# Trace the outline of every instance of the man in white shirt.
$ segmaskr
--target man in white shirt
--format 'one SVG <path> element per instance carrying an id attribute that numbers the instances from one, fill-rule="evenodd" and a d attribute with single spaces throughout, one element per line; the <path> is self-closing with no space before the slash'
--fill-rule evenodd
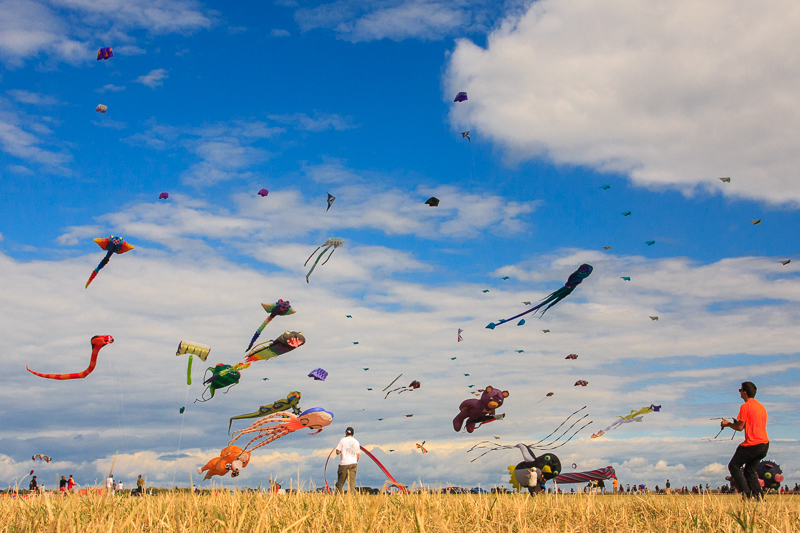
<path id="1" fill-rule="evenodd" d="M 340 464 L 338 468 L 338 479 L 335 487 L 337 492 L 343 492 L 344 483 L 346 479 L 348 486 L 348 493 L 354 494 L 357 469 L 357 465 L 360 455 L 360 444 L 353 436 L 355 431 L 351 426 L 346 429 L 345 437 L 340 440 L 336 448 L 336 454 L 340 456 Z"/>
<path id="2" fill-rule="evenodd" d="M 115 486 L 113 477 L 109 476 L 106 481 L 106 486 L 107 492 L 108 494 L 113 496 L 114 494 L 114 488 Z"/>

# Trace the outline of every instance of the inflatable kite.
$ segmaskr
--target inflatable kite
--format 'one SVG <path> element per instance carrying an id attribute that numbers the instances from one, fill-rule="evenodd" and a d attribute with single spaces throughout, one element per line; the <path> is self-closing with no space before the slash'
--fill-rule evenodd
<path id="1" fill-rule="evenodd" d="M 223 476 L 231 471 L 231 477 L 237 477 L 245 466 L 246 467 L 250 459 L 250 454 L 237 446 L 229 446 L 220 451 L 220 456 L 210 460 L 204 467 L 196 469 L 199 475 L 205 473 L 204 481 L 215 475 Z"/>
<path id="2" fill-rule="evenodd" d="M 259 190 L 257 194 L 262 197 L 264 197 L 268 196 L 269 192 L 267 189 L 262 188 L 262 189 Z"/>
<path id="3" fill-rule="evenodd" d="M 584 472 L 568 473 L 562 473 L 555 478 L 555 482 L 559 484 L 576 483 L 584 483 L 594 481 L 606 480 L 616 478 L 615 470 L 611 465 L 604 468 Z"/>
<path id="4" fill-rule="evenodd" d="M 604 429 L 599 431 L 591 436 L 591 438 L 596 438 L 605 434 L 605 432 L 615 429 L 621 425 L 632 422 L 641 422 L 643 415 L 654 412 L 660 412 L 661 405 L 652 404 L 648 407 L 642 407 L 639 411 L 631 410 L 630 415 L 619 416 L 617 420 Z"/>
<path id="5" fill-rule="evenodd" d="M 112 57 L 113 57 L 113 52 L 111 47 L 103 47 L 98 50 L 97 57 L 97 61 L 103 60 L 107 60 Z"/>
<path id="6" fill-rule="evenodd" d="M 584 387 L 588 385 L 588 381 L 583 380 L 579 380 L 575 382 L 574 386 L 582 386 Z"/>
<path id="7" fill-rule="evenodd" d="M 26 364 L 26 370 L 37 376 L 48 379 L 61 380 L 83 379 L 94 371 L 97 362 L 97 358 L 101 349 L 105 346 L 114 342 L 113 337 L 109 335 L 96 335 L 91 338 L 92 353 L 89 366 L 83 371 L 79 373 L 65 374 L 44 374 L 30 370 Z"/>
<path id="8" fill-rule="evenodd" d="M 552 307 L 571 294 L 578 285 L 592 273 L 593 267 L 588 264 L 582 264 L 577 270 L 570 275 L 565 285 L 545 298 L 541 303 L 524 312 L 509 318 L 501 320 L 496 324 L 491 323 L 485 327 L 492 330 L 498 325 L 521 317 L 529 313 L 538 311 L 541 308 L 546 305 L 541 314 L 542 316 Z"/>
<path id="9" fill-rule="evenodd" d="M 468 100 L 468 97 L 467 92 L 458 92 L 454 99 L 454 102 L 463 102 Z"/>
<path id="10" fill-rule="evenodd" d="M 233 366 L 221 363 L 213 367 L 206 368 L 206 376 L 209 370 L 213 374 L 204 380 L 203 384 L 207 386 L 200 399 L 195 400 L 195 402 L 204 402 L 213 398 L 217 389 L 229 388 L 238 384 L 241 377 L 240 371 L 250 366 L 250 363 L 238 363 Z M 205 392 L 210 391 L 210 397 L 205 399 Z"/>
<path id="11" fill-rule="evenodd" d="M 328 372 L 321 368 L 316 368 L 309 373 L 308 376 L 320 381 L 325 381 L 328 375 Z"/>
<path id="12" fill-rule="evenodd" d="M 264 329 L 276 316 L 286 316 L 294 314 L 296 312 L 291 306 L 290 302 L 279 299 L 275 304 L 267 304 L 263 303 L 261 304 L 264 310 L 270 314 L 259 327 L 252 338 L 246 352 L 249 351 Z"/>
<path id="13" fill-rule="evenodd" d="M 275 339 L 267 342 L 258 344 L 246 354 L 245 361 L 250 362 L 261 360 L 268 360 L 292 351 L 301 346 L 306 342 L 302 332 L 286 331 Z"/>
<path id="14" fill-rule="evenodd" d="M 34 461 L 38 459 L 42 460 L 48 463 L 52 460 L 52 458 L 46 455 L 38 454 L 32 456 L 32 460 Z"/>
<path id="15" fill-rule="evenodd" d="M 578 355 L 576 354 L 570 354 L 564 358 L 567 360 L 576 360 L 578 357 Z"/>
<path id="16" fill-rule="evenodd" d="M 780 489 L 781 484 L 784 480 L 781 467 L 773 461 L 765 460 L 760 462 L 757 468 L 757 474 L 759 479 L 763 485 L 764 489 Z"/>
<path id="17" fill-rule="evenodd" d="M 253 451 L 282 437 L 300 429 L 308 429 L 317 430 L 314 434 L 318 433 L 332 422 L 334 414 L 316 406 L 297 415 L 287 412 L 275 413 L 267 416 L 255 422 L 246 429 L 235 431 L 229 445 L 230 446 L 243 435 L 255 433 L 255 435 L 244 448 L 245 451 Z M 258 444 L 250 448 L 251 444 L 261 440 Z"/>
<path id="18" fill-rule="evenodd" d="M 407 391 L 412 391 L 420 387 L 420 382 L 415 380 L 406 387 L 400 387 L 390 390 L 386 395 L 384 399 L 386 399 L 391 392 L 399 391 L 398 394 Z"/>
<path id="19" fill-rule="evenodd" d="M 524 460 L 513 467 L 508 467 L 511 478 L 511 484 L 520 491 L 522 487 L 526 487 L 531 495 L 544 491 L 546 481 L 557 477 L 561 471 L 561 464 L 559 458 L 554 454 L 550 453 L 537 457 L 531 448 L 522 443 L 516 445 L 522 453 Z"/>
<path id="20" fill-rule="evenodd" d="M 333 248 L 333 249 L 328 257 L 322 264 L 322 265 L 326 264 L 337 248 L 344 245 L 344 240 L 339 238 L 329 238 L 311 254 L 304 264 L 305 267 L 308 262 L 320 248 L 325 247 L 319 255 L 306 276 L 307 284 L 309 281 L 309 277 L 319 262 L 322 257 L 329 249 Z"/>
<path id="21" fill-rule="evenodd" d="M 117 237 L 112 235 L 105 239 L 99 238 L 93 239 L 101 248 L 107 252 L 105 256 L 90 276 L 85 286 L 87 289 L 102 268 L 108 264 L 110 257 L 114 254 L 122 254 L 134 249 L 134 246 L 124 241 L 123 237 Z"/>
<path id="22" fill-rule="evenodd" d="M 460 412 L 453 420 L 454 431 L 459 432 L 466 420 L 466 429 L 468 433 L 472 433 L 476 428 L 486 423 L 502 418 L 495 415 L 495 410 L 503 405 L 504 401 L 509 395 L 509 391 L 502 391 L 495 389 L 491 386 L 487 386 L 480 398 L 464 400 L 459 407 Z"/>
<path id="23" fill-rule="evenodd" d="M 102 104 L 100 104 L 96 107 L 95 111 L 101 113 L 101 114 L 105 114 L 107 111 L 107 106 Z"/>
<path id="24" fill-rule="evenodd" d="M 169 199 L 169 193 L 167 192 L 161 192 L 159 195 L 159 200 L 164 200 Z"/>
<path id="25" fill-rule="evenodd" d="M 440 201 L 438 198 L 434 197 L 429 197 L 431 198 L 427 199 L 424 203 L 429 206 L 432 207 L 438 207 Z"/>
<path id="26" fill-rule="evenodd" d="M 327 193 L 327 206 L 326 213 L 330 209 L 336 198 L 337 197 L 335 197 L 329 193 Z"/>
<path id="27" fill-rule="evenodd" d="M 187 385 L 191 385 L 191 372 L 193 360 L 193 356 L 196 355 L 204 362 L 206 361 L 210 352 L 210 346 L 205 344 L 199 343 L 192 341 L 181 341 L 176 352 L 176 357 L 185 354 L 189 354 L 187 370 Z"/>
<path id="28" fill-rule="evenodd" d="M 301 393 L 297 391 L 292 391 L 283 399 L 277 400 L 271 404 L 260 406 L 258 411 L 241 415 L 231 417 L 229 423 L 229 434 L 231 427 L 233 420 L 257 418 L 280 412 L 291 410 L 295 414 L 300 414 L 301 412 L 298 406 L 301 397 Z"/>

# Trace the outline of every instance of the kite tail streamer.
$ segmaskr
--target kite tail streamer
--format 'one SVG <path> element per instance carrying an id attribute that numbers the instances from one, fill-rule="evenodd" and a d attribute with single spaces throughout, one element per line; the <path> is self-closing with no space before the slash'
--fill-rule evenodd
<path id="1" fill-rule="evenodd" d="M 322 264 L 324 266 L 332 256 L 332 255 L 335 251 L 335 246 L 331 252 L 328 257 Z M 321 255 L 324 255 L 324 251 L 323 254 Z"/>
<path id="2" fill-rule="evenodd" d="M 388 471 L 380 462 L 378 459 L 362 446 L 360 446 L 360 450 L 364 452 L 367 456 L 371 458 L 379 468 L 392 483 L 403 493 L 408 494 L 408 489 L 407 491 L 406 486 L 398 482 Z"/>
<path id="3" fill-rule="evenodd" d="M 86 289 L 95 278 L 100 270 L 109 263 L 110 258 L 114 251 L 110 245 L 106 255 L 92 273 L 85 286 Z"/>
<path id="4" fill-rule="evenodd" d="M 331 247 L 331 246 L 324 248 L 323 250 L 319 255 L 309 271 L 306 276 L 306 280 L 308 284 L 309 281 L 309 277 L 314 270 L 317 265 L 322 257 Z M 307 259 L 306 264 L 308 261 Z M 310 256 L 309 259 L 310 261 Z"/>
<path id="5" fill-rule="evenodd" d="M 190 353 L 188 360 L 187 375 L 187 386 L 189 386 L 192 384 L 191 375 L 192 365 L 193 361 L 193 357 Z"/>
<path id="6" fill-rule="evenodd" d="M 559 436 L 555 438 L 552 442 L 540 444 L 536 443 L 529 446 L 539 448 L 544 448 L 552 445 L 559 441 L 562 437 L 568 433 L 575 425 L 587 417 L 588 417 L 588 413 L 582 417 L 578 419 Z"/>
<path id="7" fill-rule="evenodd" d="M 93 372 L 97 363 L 97 358 L 101 349 L 106 345 L 114 342 L 114 338 L 109 335 L 107 336 L 94 336 L 91 340 L 92 347 L 93 347 L 89 366 L 83 371 L 79 373 L 65 374 L 45 374 L 33 371 L 26 366 L 26 370 L 35 375 L 42 378 L 58 380 L 65 380 L 80 379 L 84 378 Z"/>
<path id="8" fill-rule="evenodd" d="M 312 253 L 309 257 L 304 264 L 304 266 L 307 266 L 308 261 L 312 258 L 317 251 L 321 248 L 321 246 L 317 246 L 319 247 L 313 252 Z M 324 255 L 324 252 L 323 253 Z"/>
<path id="9" fill-rule="evenodd" d="M 257 330 L 251 340 L 246 352 L 249 352 L 253 345 L 265 328 L 272 320 L 275 316 L 270 315 L 261 325 Z"/>

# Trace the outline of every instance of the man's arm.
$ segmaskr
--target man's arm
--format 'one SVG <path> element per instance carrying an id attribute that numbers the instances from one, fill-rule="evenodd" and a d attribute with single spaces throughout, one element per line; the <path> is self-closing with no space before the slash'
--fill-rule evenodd
<path id="1" fill-rule="evenodd" d="M 734 419 L 732 422 L 728 422 L 724 417 L 721 422 L 721 428 L 729 427 L 737 431 L 742 431 L 745 427 L 745 422 L 741 420 Z"/>

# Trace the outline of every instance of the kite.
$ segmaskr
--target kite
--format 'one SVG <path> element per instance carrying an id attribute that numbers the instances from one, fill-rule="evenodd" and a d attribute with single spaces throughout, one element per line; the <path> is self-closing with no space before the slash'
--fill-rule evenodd
<path id="1" fill-rule="evenodd" d="M 572 468 L 575 469 L 577 468 L 577 464 L 576 463 L 572 463 Z"/>
<path id="2" fill-rule="evenodd" d="M 167 192 L 161 192 L 159 196 L 159 200 L 165 200 L 169 198 L 169 193 Z"/>
<path id="3" fill-rule="evenodd" d="M 516 350 L 517 353 L 524 353 L 524 350 Z"/>
<path id="4" fill-rule="evenodd" d="M 603 249 L 605 250 L 609 250 L 613 248 L 610 246 L 604 246 Z"/>
<path id="5" fill-rule="evenodd" d="M 414 380 L 406 387 L 400 387 L 390 390 L 386 395 L 384 399 L 386 399 L 391 392 L 399 391 L 398 394 L 407 391 L 413 391 L 421 386 L 420 381 Z"/>
<path id="6" fill-rule="evenodd" d="M 584 387 L 588 385 L 588 382 L 584 380 L 579 380 L 575 382 L 574 386 L 582 386 Z"/>
<path id="7" fill-rule="evenodd" d="M 259 190 L 257 194 L 262 197 L 264 197 L 268 196 L 269 192 L 267 189 L 262 188 L 262 189 Z"/>
<path id="8" fill-rule="evenodd" d="M 203 384 L 207 386 L 200 399 L 196 399 L 194 403 L 208 401 L 214 397 L 216 390 L 225 388 L 229 388 L 238 384 L 241 377 L 240 371 L 249 367 L 251 363 L 238 363 L 233 366 L 221 363 L 213 367 L 206 368 L 206 376 L 209 370 L 213 373 L 209 378 L 204 378 Z M 210 397 L 206 399 L 203 395 L 210 390 Z"/>
<path id="9" fill-rule="evenodd" d="M 469 377 L 471 375 L 466 373 L 464 375 L 465 377 Z"/>
<path id="10" fill-rule="evenodd" d="M 517 324 L 517 326 L 521 326 L 525 324 L 526 323 L 525 319 L 521 319 Z"/>
<path id="11" fill-rule="evenodd" d="M 97 61 L 103 60 L 107 60 L 112 57 L 113 57 L 113 52 L 111 47 L 103 47 L 98 50 L 97 55 Z"/>
<path id="12" fill-rule="evenodd" d="M 350 318 L 351 320 L 353 318 L 352 315 L 346 315 L 346 318 Z"/>
<path id="13" fill-rule="evenodd" d="M 479 399 L 468 399 L 463 401 L 459 407 L 460 412 L 453 420 L 454 431 L 459 432 L 466 420 L 466 429 L 468 433 L 472 433 L 476 428 L 485 423 L 501 419 L 504 415 L 495 415 L 495 410 L 503 405 L 504 401 L 509 395 L 509 391 L 502 391 L 495 389 L 488 385 Z"/>
<path id="14" fill-rule="evenodd" d="M 339 238 L 329 238 L 311 254 L 304 264 L 305 267 L 308 262 L 320 248 L 325 247 L 319 255 L 306 276 L 307 284 L 309 281 L 309 277 L 317 265 L 324 254 L 331 248 L 333 249 L 327 259 L 322 264 L 322 265 L 326 264 L 334 252 L 336 248 L 344 245 L 344 240 Z"/>
<path id="15" fill-rule="evenodd" d="M 402 377 L 403 374 L 402 373 L 390 383 L 387 387 L 383 389 L 384 392 L 388 389 L 401 377 Z M 456 358 L 451 358 L 454 359 Z"/>
<path id="16" fill-rule="evenodd" d="M 301 397 L 301 393 L 297 391 L 291 391 L 286 398 L 280 399 L 270 404 L 260 406 L 256 412 L 239 415 L 231 417 L 229 421 L 229 434 L 231 429 L 232 421 L 235 420 L 257 418 L 280 412 L 291 410 L 298 416 L 301 412 L 298 406 Z"/>
<path id="17" fill-rule="evenodd" d="M 185 406 L 179 409 L 179 413 L 182 414 L 184 414 L 185 410 Z"/>
<path id="18" fill-rule="evenodd" d="M 328 372 L 321 368 L 317 368 L 313 370 L 308 374 L 308 377 L 311 377 L 317 380 L 325 381 L 328 375 Z"/>
<path id="19" fill-rule="evenodd" d="M 659 317 L 657 316 L 650 316 L 651 321 L 658 321 L 659 319 Z"/>
<path id="20" fill-rule="evenodd" d="M 787 260 L 781 260 L 780 263 L 785 266 L 786 265 L 790 263 L 791 263 L 791 259 Z"/>
<path id="21" fill-rule="evenodd" d="M 609 426 L 604 429 L 599 431 L 595 434 L 592 434 L 591 438 L 597 438 L 603 435 L 608 431 L 615 429 L 621 425 L 632 422 L 641 422 L 643 415 L 653 412 L 660 412 L 661 406 L 652 404 L 648 407 L 642 407 L 639 411 L 631 410 L 630 415 L 621 416 Z"/>
<path id="22" fill-rule="evenodd" d="M 336 197 L 335 197 L 329 193 L 327 193 L 327 202 L 328 206 L 326 210 L 326 212 L 329 211 L 329 210 L 336 199 Z"/>
<path id="23" fill-rule="evenodd" d="M 628 217 L 626 216 L 630 216 L 632 212 L 630 211 L 625 211 L 627 212 L 623 212 L 622 215 Z"/>
<path id="24" fill-rule="evenodd" d="M 627 276 L 621 276 L 621 280 L 622 279 L 625 281 L 630 281 L 631 279 L 631 277 Z"/>
<path id="25" fill-rule="evenodd" d="M 593 267 L 588 264 L 582 264 L 576 271 L 571 274 L 563 287 L 555 291 L 548 296 L 539 304 L 524 312 L 509 318 L 500 320 L 497 324 L 492 322 L 485 327 L 493 330 L 496 326 L 515 319 L 532 312 L 534 313 L 544 306 L 547 305 L 543 310 L 541 316 L 548 310 L 572 293 L 577 286 L 592 273 Z"/>
<path id="26" fill-rule="evenodd" d="M 451 360 L 455 360 L 458 358 L 454 357 L 451 357 Z"/>
<path id="27" fill-rule="evenodd" d="M 650 246 L 654 245 L 656 241 L 654 240 L 650 240 L 652 241 L 645 241 L 645 243 L 649 246 Z"/>
<path id="28" fill-rule="evenodd" d="M 500 279 L 507 280 L 511 278 L 509 276 L 505 276 Z"/>
<path id="29" fill-rule="evenodd" d="M 483 293 L 487 293 L 491 291 L 487 289 L 486 290 L 482 290 Z"/>
<path id="30" fill-rule="evenodd" d="M 204 480 L 208 480 L 215 475 L 224 476 L 227 472 L 231 471 L 231 477 L 237 477 L 245 466 L 246 467 L 250 459 L 250 453 L 243 450 L 237 446 L 229 446 L 221 450 L 220 456 L 212 459 L 203 467 L 197 469 L 198 474 L 202 474 L 206 472 Z"/>
<path id="31" fill-rule="evenodd" d="M 97 358 L 101 349 L 105 346 L 114 342 L 112 335 L 96 335 L 91 338 L 92 353 L 89 366 L 83 371 L 79 373 L 63 374 L 44 374 L 30 370 L 26 364 L 26 370 L 37 376 L 48 379 L 61 380 L 83 379 L 94 371 L 97 362 Z"/>
<path id="32" fill-rule="evenodd" d="M 437 198 L 435 197 L 431 197 L 424 202 L 425 204 L 430 206 L 431 207 L 437 207 L 441 201 Z"/>
<path id="33" fill-rule="evenodd" d="M 334 414 L 316 406 L 297 415 L 287 412 L 274 413 L 266 416 L 254 423 L 246 429 L 235 431 L 232 438 L 229 442 L 229 446 L 245 434 L 257 434 L 244 446 L 244 451 L 253 451 L 295 431 L 306 428 L 316 430 L 313 434 L 319 433 L 332 422 Z M 260 440 L 257 445 L 250 449 L 250 445 Z"/>
<path id="34" fill-rule="evenodd" d="M 522 301 L 523 305 L 529 305 L 527 306 L 531 305 L 531 302 L 529 301 L 525 301 L 527 302 L 523 302 Z"/>
<path id="35" fill-rule="evenodd" d="M 362 369 L 365 371 L 367 371 L 370 369 L 367 367 Z"/>
<path id="36" fill-rule="evenodd" d="M 48 463 L 52 460 L 52 458 L 46 455 L 41 454 L 37 454 L 32 456 L 32 460 L 34 461 L 38 459 L 42 460 Z"/>
<path id="37" fill-rule="evenodd" d="M 606 190 L 610 189 L 612 187 L 609 185 L 604 185 L 600 187 L 601 189 Z"/>
<path id="38" fill-rule="evenodd" d="M 725 183 L 730 183 L 731 179 L 730 177 L 720 177 L 718 179 Z"/>
<path id="39" fill-rule="evenodd" d="M 248 352 L 245 357 L 245 361 L 250 362 L 261 360 L 267 360 L 288 353 L 301 346 L 306 342 L 302 332 L 290 331 L 286 331 L 274 340 L 258 344 Z"/>
<path id="40" fill-rule="evenodd" d="M 606 480 L 616 478 L 615 469 L 611 466 L 607 466 L 607 467 L 590 471 L 571 473 L 563 473 L 555 478 L 555 483 L 561 484 L 574 483 L 582 483 L 594 481 Z"/>
<path id="41" fill-rule="evenodd" d="M 464 131 L 466 132 L 461 132 L 462 138 L 462 139 L 466 137 L 471 144 L 470 132 L 468 131 Z"/>
<path id="42" fill-rule="evenodd" d="M 548 329 L 543 329 L 543 331 L 542 329 L 543 333 L 548 333 L 551 331 Z"/>
<path id="43" fill-rule="evenodd" d="M 464 330 L 459 328 L 458 331 L 457 342 L 459 342 L 463 341 L 462 335 L 461 335 Z"/>
<path id="44" fill-rule="evenodd" d="M 204 362 L 206 361 L 211 349 L 208 345 L 191 341 L 181 341 L 176 352 L 176 356 L 188 353 L 189 355 L 187 371 L 187 385 L 191 385 L 191 372 L 193 360 L 193 356 L 196 355 Z"/>
<path id="45" fill-rule="evenodd" d="M 543 399 L 537 402 L 538 403 L 540 403 L 546 399 L 546 398 L 551 397 L 554 395 L 554 392 L 548 392 Z"/>
<path id="46" fill-rule="evenodd" d="M 759 463 L 756 470 L 758 478 L 762 482 L 765 489 L 780 489 L 781 484 L 784 480 L 781 467 L 773 461 L 765 460 Z"/>
<path id="47" fill-rule="evenodd" d="M 752 220 L 748 220 L 753 224 L 751 225 L 761 225 L 761 219 L 754 219 L 756 220 L 750 219 Z"/>
<path id="48" fill-rule="evenodd" d="M 109 263 L 110 257 L 114 254 L 122 254 L 134 249 L 134 246 L 126 242 L 122 237 L 117 237 L 112 235 L 105 239 L 99 238 L 93 239 L 101 248 L 107 252 L 105 256 L 90 276 L 85 286 L 87 289 L 100 270 Z"/>
<path id="49" fill-rule="evenodd" d="M 249 351 L 264 329 L 276 316 L 286 316 L 294 314 L 296 312 L 291 306 L 290 302 L 280 299 L 274 304 L 268 304 L 262 303 L 261 305 L 263 308 L 269 315 L 259 327 L 253 336 L 248 347 L 245 351 Z"/>
<path id="50" fill-rule="evenodd" d="M 360 343 L 357 341 L 353 341 L 353 345 L 357 345 Z"/>
<path id="51" fill-rule="evenodd" d="M 101 114 L 105 114 L 107 111 L 107 106 L 102 104 L 98 104 L 95 110 L 95 111 L 101 113 Z"/>
<path id="52" fill-rule="evenodd" d="M 516 447 L 522 451 L 523 461 L 514 466 L 508 467 L 511 478 L 510 483 L 519 490 L 523 487 L 527 487 L 530 495 L 545 491 L 545 482 L 558 476 L 561 470 L 561 464 L 559 459 L 555 454 L 549 453 L 537 458 L 532 449 L 520 442 Z"/>
<path id="53" fill-rule="evenodd" d="M 458 92 L 454 99 L 454 102 L 461 102 L 466 101 L 468 100 L 468 96 L 466 92 Z"/>
<path id="54" fill-rule="evenodd" d="M 408 415 L 404 415 L 404 416 L 409 418 L 415 416 L 412 414 L 406 414 Z"/>
<path id="55" fill-rule="evenodd" d="M 570 360 L 574 360 L 578 358 L 578 355 L 576 354 L 569 354 L 569 355 L 565 357 L 565 359 Z"/>
<path id="56" fill-rule="evenodd" d="M 419 449 L 421 449 L 422 454 L 426 454 L 427 453 L 427 449 L 424 446 L 424 445 L 426 441 L 422 441 L 422 443 L 416 443 L 416 447 Z"/>

